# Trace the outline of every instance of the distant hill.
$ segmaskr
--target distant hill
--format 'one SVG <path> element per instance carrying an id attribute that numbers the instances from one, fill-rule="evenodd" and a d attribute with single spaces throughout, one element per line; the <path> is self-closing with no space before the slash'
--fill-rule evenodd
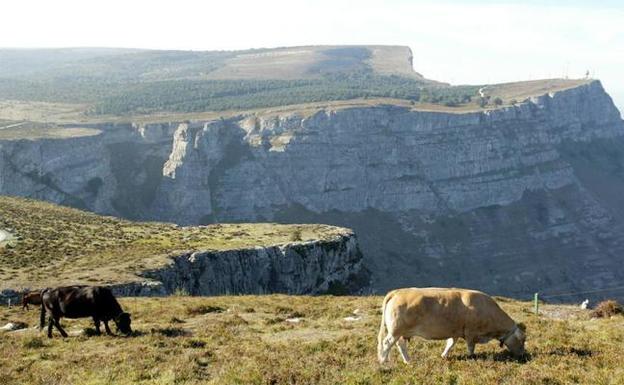
<path id="1" fill-rule="evenodd" d="M 429 109 L 433 106 L 449 107 L 453 110 L 488 108 L 518 103 L 530 96 L 578 85 L 578 81 L 565 80 L 529 82 L 485 87 L 481 85 L 455 86 L 427 79 L 413 69 L 411 48 L 403 46 L 363 46 L 309 46 L 233 51 L 173 51 L 103 48 L 29 49 L 0 49 L 0 104 L 4 110 L 7 102 L 32 104 L 19 106 L 36 113 L 42 109 L 33 103 L 53 103 L 52 109 L 77 112 L 88 119 L 104 116 L 127 116 L 215 111 L 235 111 L 310 103 L 382 98 L 400 100 Z M 4 112 L 0 119 L 15 120 L 14 114 Z M 486 100 L 478 91 L 483 88 L 488 90 Z M 24 120 L 37 120 L 31 115 Z"/>
<path id="2" fill-rule="evenodd" d="M 418 102 L 423 94 L 423 89 L 435 90 L 427 94 L 427 99 L 442 104 L 457 105 L 469 102 L 476 92 L 476 87 L 449 87 L 445 84 L 426 79 L 413 70 L 411 49 L 401 46 L 308 46 L 298 47 L 236 51 L 167 51 L 87 48 L 65 49 L 0 49 L 0 100 L 83 104 L 90 115 L 121 115 L 160 112 L 186 112 L 231 110 L 288 105 L 301 103 L 375 97 L 392 97 Z"/>
<path id="3" fill-rule="evenodd" d="M 413 71 L 411 49 L 403 46 L 305 46 L 269 49 L 255 49 L 240 51 L 176 51 L 103 48 L 21 49 L 0 49 L 0 78 L 45 79 L 71 77 L 90 77 L 119 80 L 148 81 L 189 79 L 218 80 L 262 79 L 285 80 L 317 78 L 329 73 L 349 73 L 367 71 L 382 75 L 395 75 L 424 80 L 423 76 Z"/>

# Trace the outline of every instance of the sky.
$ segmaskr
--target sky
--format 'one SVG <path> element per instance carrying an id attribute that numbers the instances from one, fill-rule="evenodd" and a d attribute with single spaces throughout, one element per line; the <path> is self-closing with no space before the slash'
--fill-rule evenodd
<path id="1" fill-rule="evenodd" d="M 599 78 L 620 109 L 624 112 L 624 1 L 608 0 L 601 1 L 493 0 L 438 1 L 398 0 L 375 1 L 371 0 L 264 0 L 260 1 L 122 0 L 93 1 L 77 0 L 22 0 L 4 1 L 0 6 L 3 16 L 0 25 L 0 47 L 123 47 L 165 49 L 222 50 L 321 44 L 373 44 L 406 45 L 413 50 L 415 70 L 428 78 L 458 84 L 480 84 L 555 77 L 582 78 L 588 69 L 594 78 Z"/>

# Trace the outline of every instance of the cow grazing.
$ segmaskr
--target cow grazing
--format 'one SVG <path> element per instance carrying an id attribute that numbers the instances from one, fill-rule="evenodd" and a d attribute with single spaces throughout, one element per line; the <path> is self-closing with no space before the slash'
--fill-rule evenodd
<path id="1" fill-rule="evenodd" d="M 92 317 L 94 322 L 97 334 L 101 334 L 100 323 L 103 321 L 107 335 L 112 333 L 108 325 L 108 320 L 113 320 L 117 326 L 117 330 L 125 334 L 132 333 L 130 314 L 124 312 L 109 288 L 94 286 L 70 286 L 43 290 L 41 294 L 41 320 L 40 328 L 44 328 L 46 313 L 48 317 L 48 337 L 52 339 L 52 327 L 56 327 L 63 337 L 67 337 L 67 333 L 63 329 L 59 322 L 60 318 L 79 318 Z"/>
<path id="2" fill-rule="evenodd" d="M 40 305 L 41 303 L 41 292 L 37 291 L 32 291 L 34 292 L 25 292 L 22 297 L 22 309 L 25 310 L 29 310 L 28 304 L 36 305 Z"/>
<path id="3" fill-rule="evenodd" d="M 446 339 L 446 346 L 441 357 L 446 358 L 458 339 L 462 338 L 466 341 L 469 354 L 473 356 L 476 343 L 486 343 L 493 339 L 499 340 L 501 348 L 504 344 L 516 357 L 524 354 L 525 333 L 523 325 L 515 323 L 498 305 L 490 296 L 478 291 L 464 289 L 428 288 L 406 288 L 392 291 L 385 296 L 383 303 L 381 324 L 378 337 L 378 358 L 381 364 L 386 362 L 391 348 L 395 343 L 405 363 L 410 361 L 407 351 L 407 340 L 414 336 L 435 340 Z M 384 339 L 384 329 L 388 333 Z"/>

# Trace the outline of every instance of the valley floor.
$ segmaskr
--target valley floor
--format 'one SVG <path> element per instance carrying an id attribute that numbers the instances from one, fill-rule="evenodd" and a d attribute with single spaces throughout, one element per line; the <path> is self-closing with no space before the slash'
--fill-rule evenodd
<path id="1" fill-rule="evenodd" d="M 591 320 L 588 312 L 571 306 L 544 305 L 541 316 L 532 315 L 530 303 L 500 299 L 499 303 L 518 322 L 526 322 L 528 330 L 527 350 L 530 354 L 524 363 L 514 360 L 493 342 L 477 346 L 477 359 L 468 359 L 463 341 L 456 346 L 448 361 L 439 357 L 445 342 L 413 339 L 408 346 L 414 362 L 408 366 L 402 363 L 396 351 L 392 351 L 390 364 L 382 368 L 376 361 L 376 337 L 379 326 L 381 297 L 301 297 L 273 295 L 263 296 L 135 298 L 121 298 L 123 308 L 132 313 L 134 336 L 128 337 L 90 336 L 93 330 L 90 320 L 61 320 L 71 336 L 62 340 L 55 329 L 54 338 L 50 340 L 34 327 L 38 324 L 39 310 L 23 311 L 20 307 L 0 308 L 0 324 L 19 321 L 27 323 L 30 329 L 0 334 L 0 384 L 199 384 L 417 384 L 427 383 L 460 384 L 624 384 L 624 317 Z"/>

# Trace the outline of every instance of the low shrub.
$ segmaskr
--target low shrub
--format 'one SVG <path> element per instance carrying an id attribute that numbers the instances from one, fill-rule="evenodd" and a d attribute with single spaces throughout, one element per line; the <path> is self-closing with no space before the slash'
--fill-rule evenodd
<path id="1" fill-rule="evenodd" d="M 26 339 L 23 343 L 23 347 L 27 349 L 35 349 L 42 348 L 46 346 L 42 338 L 40 337 L 33 337 Z"/>
<path id="2" fill-rule="evenodd" d="M 159 334 L 166 337 L 176 337 L 187 336 L 191 333 L 186 330 L 181 328 L 170 327 L 166 327 L 164 328 L 155 328 L 151 329 L 151 333 L 154 334 Z"/>
<path id="3" fill-rule="evenodd" d="M 624 313 L 624 309 L 621 304 L 614 300 L 606 300 L 599 303 L 592 312 L 591 316 L 595 318 L 609 318 L 616 315 L 622 314 Z"/>

